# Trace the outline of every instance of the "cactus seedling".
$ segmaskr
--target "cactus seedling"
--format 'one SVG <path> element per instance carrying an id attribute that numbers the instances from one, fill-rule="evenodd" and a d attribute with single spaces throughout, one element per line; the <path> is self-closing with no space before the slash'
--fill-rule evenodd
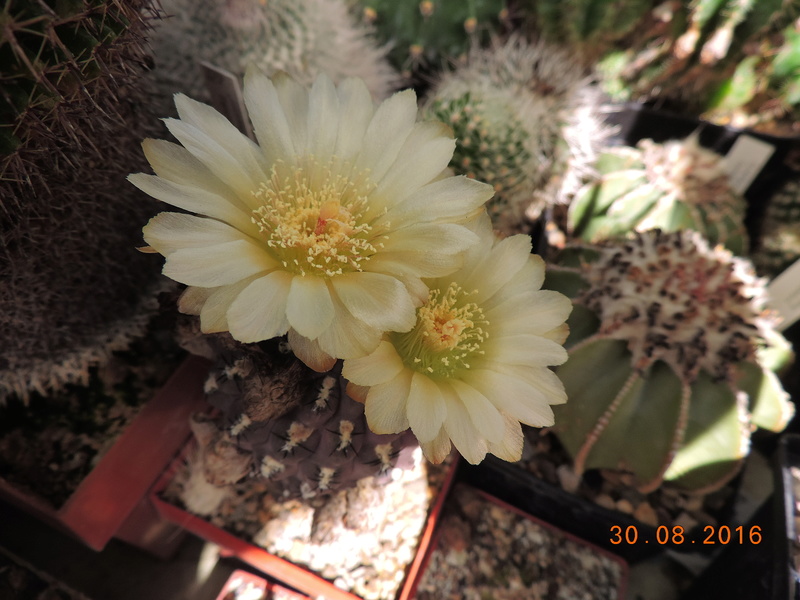
<path id="1" fill-rule="evenodd" d="M 793 414 L 793 407 L 772 369 L 787 358 L 788 346 L 763 309 L 765 288 L 745 259 L 735 257 L 721 247 L 711 248 L 698 232 L 682 231 L 671 233 L 649 230 L 627 240 L 609 241 L 579 249 L 580 264 L 548 275 L 549 286 L 573 291 L 577 305 L 570 320 L 569 360 L 556 371 L 567 388 L 569 403 L 556 407 L 556 434 L 572 456 L 577 473 L 592 468 L 623 469 L 634 473 L 643 491 L 651 491 L 667 481 L 687 490 L 715 489 L 735 474 L 748 452 L 751 431 L 758 427 L 780 432 Z"/>
<path id="2" fill-rule="evenodd" d="M 579 191 L 569 209 L 568 226 L 574 236 L 592 242 L 611 237 L 622 237 L 632 230 L 641 231 L 658 228 L 668 232 L 686 229 L 697 230 L 713 244 L 721 243 L 736 254 L 744 254 L 749 243 L 744 225 L 745 199 L 732 189 L 721 156 L 699 145 L 698 136 L 694 134 L 683 141 L 674 140 L 659 144 L 649 140 L 641 140 L 636 148 L 619 147 L 606 150 L 597 161 L 598 180 L 588 184 Z"/>

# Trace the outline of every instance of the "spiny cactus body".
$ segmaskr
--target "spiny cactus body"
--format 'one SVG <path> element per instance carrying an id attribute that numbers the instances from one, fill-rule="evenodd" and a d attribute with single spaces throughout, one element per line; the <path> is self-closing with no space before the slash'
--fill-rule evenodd
<path id="1" fill-rule="evenodd" d="M 50 3 L 22 0 L 10 0 L 0 8 L 0 164 L 0 337 L 4 346 L 0 362 L 0 399 L 13 394 L 26 398 L 30 391 L 45 393 L 68 382 L 86 382 L 89 365 L 103 361 L 111 351 L 125 348 L 132 338 L 142 332 L 156 301 L 150 293 L 158 276 L 147 258 L 136 252 L 141 224 L 154 207 L 137 191 L 125 189 L 124 178 L 133 166 L 142 164 L 139 140 L 148 132 L 142 81 L 145 59 L 144 40 L 146 1 L 93 0 Z"/>
<path id="2" fill-rule="evenodd" d="M 227 336 L 217 336 L 213 343 L 217 351 L 218 362 L 205 385 L 209 402 L 221 411 L 222 415 L 212 436 L 216 450 L 213 457 L 206 453 L 205 461 L 207 480 L 214 485 L 223 486 L 248 475 L 263 478 L 275 497 L 281 499 L 297 498 L 310 499 L 350 487 L 366 476 L 386 476 L 395 466 L 403 448 L 412 449 L 418 445 L 412 434 L 376 435 L 366 425 L 363 405 L 350 398 L 344 390 L 346 383 L 336 369 L 321 374 L 311 370 L 294 357 L 286 342 L 271 341 L 260 345 L 246 345 L 235 342 Z"/>
<path id="3" fill-rule="evenodd" d="M 674 140 L 659 144 L 649 140 L 641 140 L 636 148 L 619 147 L 607 149 L 598 160 L 599 180 L 582 187 L 569 207 L 568 226 L 574 236 L 592 242 L 612 237 L 623 237 L 632 230 L 641 231 L 657 228 L 670 232 L 688 228 L 699 231 L 714 244 L 721 243 L 738 255 L 745 253 L 748 243 L 744 222 L 746 207 L 744 198 L 732 189 L 721 156 L 700 146 L 696 134 L 682 141 Z"/>
<path id="4" fill-rule="evenodd" d="M 520 37 L 513 37 L 505 43 L 496 43 L 491 49 L 472 51 L 466 64 L 442 76 L 427 98 L 425 109 L 430 116 L 446 123 L 453 128 L 458 143 L 450 166 L 455 172 L 492 184 L 496 194 L 487 206 L 496 227 L 506 233 L 520 231 L 526 211 L 535 218 L 548 203 L 565 202 L 578 187 L 608 134 L 596 116 L 599 92 L 588 83 L 581 68 L 566 52 L 543 42 L 530 43 Z"/>
<path id="5" fill-rule="evenodd" d="M 440 69 L 452 61 L 465 57 L 471 45 L 479 45 L 487 40 L 490 34 L 499 31 L 502 22 L 508 18 L 504 0 L 473 0 L 469 2 L 446 0 L 362 0 L 364 21 L 375 25 L 380 38 L 391 45 L 390 60 L 406 77 L 410 77 L 415 70 L 424 65 L 435 70 Z"/>
<path id="6" fill-rule="evenodd" d="M 577 304 L 570 321 L 569 360 L 556 371 L 568 390 L 569 403 L 556 407 L 556 433 L 573 458 L 576 471 L 593 468 L 622 469 L 634 473 L 643 491 L 650 491 L 667 481 L 689 490 L 713 489 L 734 475 L 748 451 L 751 431 L 758 427 L 780 432 L 793 414 L 793 407 L 772 369 L 791 353 L 764 309 L 765 289 L 748 262 L 719 247 L 712 249 L 696 231 L 665 233 L 652 229 L 626 241 L 610 241 L 583 248 L 567 262 L 579 265 L 570 270 L 555 270 L 547 276 L 549 284 L 573 291 Z"/>
<path id="7" fill-rule="evenodd" d="M 760 245 L 753 257 L 753 261 L 760 274 L 769 277 L 775 277 L 800 258 L 800 180 L 795 179 L 787 182 L 772 197 L 768 203 L 760 237 Z"/>
<path id="8" fill-rule="evenodd" d="M 241 78 L 249 65 L 254 64 L 268 74 L 284 71 L 303 84 L 311 84 L 318 74 L 325 73 L 336 82 L 352 76 L 362 78 L 376 99 L 382 99 L 399 86 L 399 77 L 386 59 L 386 50 L 377 46 L 370 34 L 370 29 L 358 24 L 349 12 L 345 0 L 271 0 L 267 3 L 250 0 L 163 0 L 161 4 L 166 16 L 151 35 L 156 64 L 155 74 L 160 90 L 170 96 L 177 91 L 196 99 L 207 101 L 208 96 L 199 62 L 204 60 Z"/>

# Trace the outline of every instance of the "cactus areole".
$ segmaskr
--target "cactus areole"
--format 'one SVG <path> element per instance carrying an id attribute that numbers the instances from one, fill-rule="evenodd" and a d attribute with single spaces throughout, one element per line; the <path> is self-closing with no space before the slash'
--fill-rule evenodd
<path id="1" fill-rule="evenodd" d="M 644 492 L 653 490 L 667 479 L 688 490 L 714 489 L 733 476 L 748 452 L 751 430 L 760 427 L 780 432 L 794 413 L 791 404 L 771 368 L 788 353 L 786 341 L 773 329 L 773 316 L 764 310 L 764 282 L 754 276 L 750 263 L 721 248 L 712 248 L 700 234 L 690 231 L 667 233 L 652 229 L 627 240 L 580 247 L 577 266 L 558 269 L 548 276 L 548 286 L 570 286 L 578 306 L 570 319 L 569 360 L 557 370 L 567 389 L 569 403 L 556 408 L 556 434 L 574 458 L 576 471 L 592 468 L 624 469 L 635 473 Z"/>

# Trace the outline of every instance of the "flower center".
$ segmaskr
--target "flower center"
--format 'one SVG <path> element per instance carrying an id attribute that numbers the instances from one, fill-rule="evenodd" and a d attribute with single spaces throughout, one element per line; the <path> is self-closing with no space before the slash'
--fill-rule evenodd
<path id="1" fill-rule="evenodd" d="M 362 263 L 375 254 L 380 244 L 371 243 L 371 227 L 364 218 L 367 206 L 367 196 L 374 187 L 365 175 L 353 177 L 342 174 L 346 169 L 331 162 L 322 166 L 312 156 L 292 166 L 279 161 L 272 167 L 270 179 L 261 185 L 254 195 L 262 204 L 253 211 L 252 221 L 256 224 L 269 249 L 285 268 L 300 275 L 311 274 L 324 277 L 331 277 L 347 272 L 362 270 Z"/>
<path id="2" fill-rule="evenodd" d="M 485 318 L 482 310 L 476 303 L 467 301 L 469 294 L 454 282 L 444 291 L 437 289 L 431 290 L 427 302 L 417 310 L 417 323 L 414 329 L 408 333 L 392 334 L 394 344 L 407 366 L 421 372 L 443 377 L 450 377 L 462 370 L 470 368 L 470 360 L 477 355 L 482 355 L 481 345 L 488 337 L 488 322 Z"/>

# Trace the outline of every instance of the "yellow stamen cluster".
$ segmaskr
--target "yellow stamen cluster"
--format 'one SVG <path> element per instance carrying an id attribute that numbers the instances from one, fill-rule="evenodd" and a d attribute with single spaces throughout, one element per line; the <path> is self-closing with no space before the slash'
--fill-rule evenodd
<path id="1" fill-rule="evenodd" d="M 279 161 L 273 166 L 269 180 L 261 185 L 254 195 L 261 205 L 253 211 L 252 221 L 258 226 L 268 248 L 286 269 L 303 276 L 309 274 L 325 277 L 331 277 L 347 272 L 363 270 L 361 264 L 378 251 L 370 238 L 372 227 L 363 219 L 367 206 L 367 197 L 373 186 L 364 175 L 355 177 L 341 174 L 349 171 L 334 164 L 320 165 L 310 157 L 294 166 Z"/>
<path id="2" fill-rule="evenodd" d="M 485 318 L 482 310 L 476 303 L 467 301 L 471 294 L 452 282 L 446 290 L 435 289 L 430 292 L 427 302 L 417 310 L 417 324 L 413 330 L 407 333 L 392 335 L 395 345 L 406 365 L 420 372 L 435 376 L 450 377 L 461 370 L 470 369 L 469 360 L 474 356 L 482 354 L 481 345 L 488 337 L 488 322 Z"/>

